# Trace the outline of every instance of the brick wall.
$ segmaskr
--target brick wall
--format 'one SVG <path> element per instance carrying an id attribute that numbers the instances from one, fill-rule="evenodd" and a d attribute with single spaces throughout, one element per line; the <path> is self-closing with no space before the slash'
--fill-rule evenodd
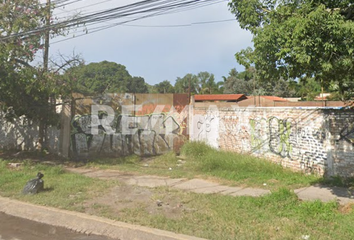
<path id="1" fill-rule="evenodd" d="M 194 107 L 190 130 L 191 139 L 205 141 L 217 148 L 249 154 L 265 158 L 296 170 L 324 175 L 339 175 L 347 177 L 354 176 L 354 153 L 353 149 L 354 139 L 354 110 L 306 108 L 242 108 L 238 107 L 220 108 L 214 104 L 208 107 Z"/>

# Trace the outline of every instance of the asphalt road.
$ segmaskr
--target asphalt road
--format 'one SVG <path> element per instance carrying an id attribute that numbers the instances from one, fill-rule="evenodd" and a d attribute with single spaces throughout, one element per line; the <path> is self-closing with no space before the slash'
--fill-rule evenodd
<path id="1" fill-rule="evenodd" d="M 81 234 L 74 232 L 64 228 L 51 226 L 52 225 L 43 224 L 33 221 L 11 216 L 0 212 L 0 240 L 113 240 L 106 237 L 100 236 Z"/>

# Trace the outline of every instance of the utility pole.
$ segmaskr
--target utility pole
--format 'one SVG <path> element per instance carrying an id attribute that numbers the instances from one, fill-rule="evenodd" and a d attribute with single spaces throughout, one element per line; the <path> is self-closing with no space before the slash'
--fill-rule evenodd
<path id="1" fill-rule="evenodd" d="M 44 47 L 43 64 L 43 72 L 47 72 L 48 71 L 49 53 L 49 48 L 50 34 L 50 30 L 51 12 L 50 6 L 51 4 L 51 0 L 47 0 L 46 6 L 47 10 L 47 14 L 45 22 L 46 27 L 44 43 Z"/>
<path id="2" fill-rule="evenodd" d="M 45 79 L 46 76 L 45 76 L 48 71 L 49 55 L 49 49 L 50 31 L 51 11 L 51 0 L 47 0 L 46 5 L 46 11 L 47 11 L 45 19 L 45 30 L 44 43 L 43 64 L 43 71 L 42 75 Z M 48 115 L 44 113 L 40 118 L 39 127 L 39 131 L 38 138 L 39 136 L 38 147 L 38 151 L 42 151 L 44 146 L 46 135 L 46 131 L 47 127 L 45 121 L 45 117 L 42 117 Z M 50 98 L 50 103 L 52 103 L 54 99 Z M 49 109 L 50 112 L 53 109 Z"/>

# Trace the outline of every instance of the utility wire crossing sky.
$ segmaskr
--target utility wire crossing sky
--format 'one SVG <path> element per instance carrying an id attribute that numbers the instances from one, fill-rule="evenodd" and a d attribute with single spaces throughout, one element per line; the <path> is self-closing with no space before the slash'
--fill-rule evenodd
<path id="1" fill-rule="evenodd" d="M 110 61 L 124 65 L 132 76 L 142 76 L 146 82 L 153 85 L 165 80 L 170 81 L 173 85 L 177 77 L 182 77 L 188 73 L 196 74 L 202 71 L 207 71 L 215 74 L 216 81 L 221 81 L 223 76 L 227 76 L 229 71 L 235 67 L 240 71 L 244 70 L 235 60 L 234 53 L 251 45 L 251 34 L 241 29 L 234 17 L 229 11 L 226 0 L 147 0 L 143 1 L 125 0 L 51 0 L 56 7 L 52 17 L 53 24 L 19 34 L 23 37 L 50 29 L 69 27 L 75 28 L 66 36 L 51 39 L 50 51 L 53 58 L 63 55 L 81 54 L 87 64 L 91 62 Z M 19 35 L 10 35 L 0 40 L 5 40 Z"/>

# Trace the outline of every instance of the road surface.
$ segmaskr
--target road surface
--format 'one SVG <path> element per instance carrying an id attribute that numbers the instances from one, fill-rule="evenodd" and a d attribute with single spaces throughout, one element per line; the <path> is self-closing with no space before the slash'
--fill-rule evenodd
<path id="1" fill-rule="evenodd" d="M 37 222 L 11 216 L 0 212 L 0 240 L 113 240 L 107 237 L 90 235 L 76 233 L 64 228 L 51 226 L 46 224 L 42 224 Z"/>

